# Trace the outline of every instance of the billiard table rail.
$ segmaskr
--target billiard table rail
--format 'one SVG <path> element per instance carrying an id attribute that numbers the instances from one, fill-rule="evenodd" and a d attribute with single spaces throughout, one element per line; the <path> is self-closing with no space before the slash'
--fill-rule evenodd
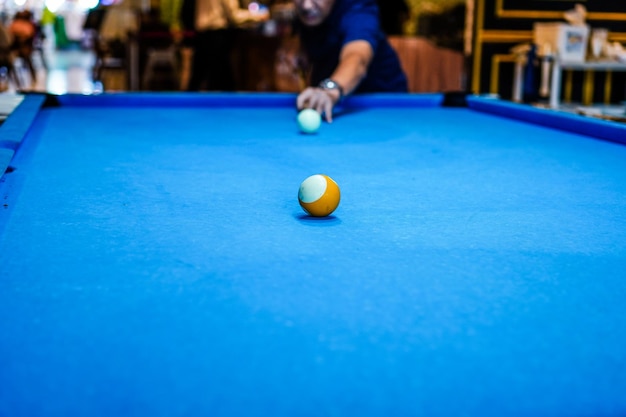
<path id="1" fill-rule="evenodd" d="M 205 107 L 209 108 L 282 107 L 295 107 L 296 96 L 291 93 L 201 93 L 197 94 L 179 93 L 142 93 L 86 95 L 74 94 L 57 95 L 32 93 L 25 96 L 0 127 L 0 172 L 4 174 L 10 166 L 13 157 L 41 108 L 62 106 L 89 107 L 128 107 L 145 106 L 148 101 L 150 106 L 158 108 L 175 106 L 181 108 Z M 337 113 L 364 108 L 383 108 L 398 107 L 403 108 L 446 107 L 467 107 L 473 110 L 579 134 L 626 145 L 626 124 L 612 121 L 591 118 L 581 115 L 505 101 L 488 97 L 456 92 L 450 93 L 408 94 L 367 94 L 349 97 L 338 106 Z"/>

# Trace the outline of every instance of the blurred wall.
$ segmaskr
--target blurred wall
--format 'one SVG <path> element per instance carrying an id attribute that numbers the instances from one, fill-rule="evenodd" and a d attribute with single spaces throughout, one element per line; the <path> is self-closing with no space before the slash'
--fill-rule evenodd
<path id="1" fill-rule="evenodd" d="M 417 28 L 420 14 L 434 14 L 443 12 L 452 8 L 460 4 L 465 4 L 465 0 L 405 0 L 411 9 L 411 17 L 407 23 L 404 31 L 408 34 L 413 34 L 417 33 Z"/>

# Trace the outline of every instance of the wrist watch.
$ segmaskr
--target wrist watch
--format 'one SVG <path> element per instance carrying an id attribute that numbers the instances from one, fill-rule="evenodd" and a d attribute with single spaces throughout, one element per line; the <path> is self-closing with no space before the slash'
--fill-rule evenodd
<path id="1" fill-rule="evenodd" d="M 325 90 L 337 90 L 339 93 L 339 99 L 343 98 L 344 94 L 343 88 L 336 82 L 333 80 L 329 78 L 322 80 L 319 85 L 319 87 Z"/>

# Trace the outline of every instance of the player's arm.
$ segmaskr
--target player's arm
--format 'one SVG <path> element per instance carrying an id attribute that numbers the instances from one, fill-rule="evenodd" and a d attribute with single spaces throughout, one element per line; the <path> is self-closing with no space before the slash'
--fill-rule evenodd
<path id="1" fill-rule="evenodd" d="M 226 14 L 229 22 L 239 26 L 249 23 L 258 23 L 266 21 L 269 19 L 269 14 L 268 10 L 253 12 L 247 9 L 240 8 L 239 0 L 226 0 L 221 4 Z"/>
<path id="2" fill-rule="evenodd" d="M 331 79 L 339 85 L 344 95 L 351 93 L 359 84 L 363 78 L 367 75 L 367 71 L 374 54 L 372 47 L 369 42 L 362 40 L 355 40 L 344 45 L 340 53 L 339 64 L 331 76 Z M 327 122 L 332 122 L 332 110 L 334 106 L 341 98 L 341 94 L 338 90 L 334 89 L 329 90 L 317 87 L 309 87 L 300 94 L 297 99 L 297 105 L 299 109 L 306 108 L 312 108 L 316 110 L 320 113 L 325 113 Z"/>
<path id="3" fill-rule="evenodd" d="M 367 41 L 361 40 L 357 40 L 348 43 L 342 49 L 340 56 L 339 64 L 332 75 L 331 78 L 341 86 L 345 95 L 353 91 L 367 74 L 368 67 L 373 57 L 373 51 L 371 46 Z"/>

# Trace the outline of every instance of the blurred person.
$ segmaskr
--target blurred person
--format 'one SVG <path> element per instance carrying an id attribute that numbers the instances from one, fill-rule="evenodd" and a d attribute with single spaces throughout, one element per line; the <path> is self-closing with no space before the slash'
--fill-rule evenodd
<path id="1" fill-rule="evenodd" d="M 5 25 L 0 20 L 0 92 L 3 92 L 7 90 L 9 86 L 9 80 L 11 77 L 15 81 L 18 88 L 20 87 L 19 81 L 16 76 L 13 65 L 13 59 L 11 51 L 12 43 L 12 37 Z"/>
<path id="2" fill-rule="evenodd" d="M 36 85 L 37 76 L 32 59 L 34 48 L 34 44 L 38 29 L 35 23 L 33 14 L 28 10 L 23 10 L 16 13 L 13 20 L 9 26 L 8 30 L 12 39 L 11 49 L 13 53 L 23 61 L 29 71 L 30 77 L 31 85 Z"/>
<path id="3" fill-rule="evenodd" d="M 380 18 L 376 0 L 293 0 L 299 21 L 298 30 L 303 48 L 310 65 L 309 86 L 297 96 L 297 109 L 312 108 L 325 115 L 328 122 L 332 122 L 332 109 L 344 96 L 354 93 L 397 92 L 408 92 L 408 83 L 397 55 L 390 45 L 385 34 L 380 27 Z"/>
<path id="4" fill-rule="evenodd" d="M 191 75 L 188 84 L 188 91 L 198 91 L 202 90 L 217 91 L 230 91 L 234 90 L 233 70 L 231 60 L 233 37 L 232 28 L 241 26 L 247 23 L 260 23 L 269 19 L 269 13 L 265 11 L 254 11 L 240 8 L 238 0 L 185 0 L 182 5 L 181 16 L 184 29 L 195 31 L 193 43 L 193 53 Z"/>
<path id="5" fill-rule="evenodd" d="M 130 35 L 137 32 L 139 28 L 139 16 L 131 6 L 129 0 L 122 0 L 107 8 L 101 23 L 98 36 L 99 46 L 103 52 L 111 54 L 113 56 L 121 58 L 125 57 L 126 46 Z"/>

